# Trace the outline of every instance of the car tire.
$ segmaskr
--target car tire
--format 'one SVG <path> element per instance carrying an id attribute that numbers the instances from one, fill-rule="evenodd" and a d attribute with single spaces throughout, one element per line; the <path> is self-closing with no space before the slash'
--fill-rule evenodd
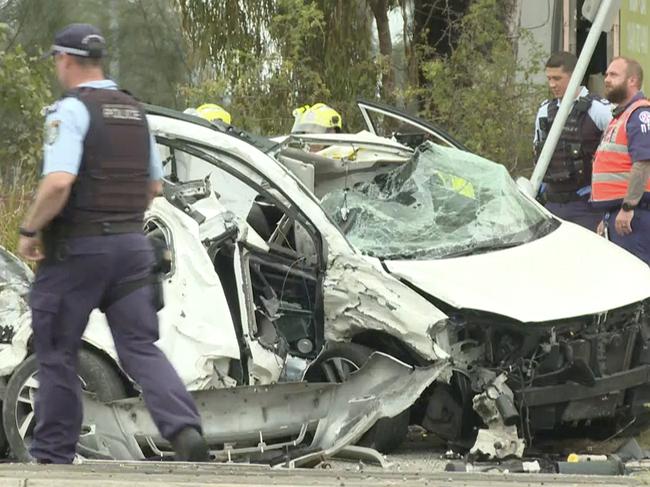
<path id="1" fill-rule="evenodd" d="M 349 374 L 359 369 L 366 363 L 373 351 L 369 348 L 361 345 L 350 343 L 330 345 L 308 369 L 304 378 L 309 382 L 343 382 Z M 356 445 L 373 448 L 385 454 L 395 451 L 402 443 L 408 434 L 410 411 L 407 410 L 392 418 L 382 418 L 358 441 Z"/>
<path id="2" fill-rule="evenodd" d="M 37 374 L 38 368 L 36 357 L 32 355 L 20 364 L 15 370 L 7 385 L 5 396 L 2 407 L 2 421 L 9 447 L 10 456 L 19 462 L 28 462 L 32 460 L 29 450 L 29 444 L 35 423 L 34 416 L 34 399 L 38 384 Z M 109 362 L 98 354 L 87 350 L 81 350 L 79 354 L 79 375 L 84 390 L 95 393 L 100 400 L 107 401 L 121 399 L 127 396 L 126 386 L 116 370 Z"/>

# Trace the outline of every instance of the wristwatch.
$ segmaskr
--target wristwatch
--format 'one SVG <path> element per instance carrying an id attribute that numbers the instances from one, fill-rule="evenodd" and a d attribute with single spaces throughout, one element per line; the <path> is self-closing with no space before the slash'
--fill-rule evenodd
<path id="1" fill-rule="evenodd" d="M 626 212 L 633 211 L 636 207 L 636 205 L 633 205 L 627 202 L 623 202 L 621 208 L 622 210 Z"/>
<path id="2" fill-rule="evenodd" d="M 20 227 L 19 230 L 19 235 L 30 238 L 34 238 L 37 234 L 37 231 L 32 231 L 28 230 L 23 227 Z"/>

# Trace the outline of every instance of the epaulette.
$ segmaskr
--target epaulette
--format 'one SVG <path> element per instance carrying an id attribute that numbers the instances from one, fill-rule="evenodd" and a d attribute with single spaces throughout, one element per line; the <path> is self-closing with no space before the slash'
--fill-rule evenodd
<path id="1" fill-rule="evenodd" d="M 52 113 L 56 112 L 57 108 L 58 108 L 59 100 L 56 101 L 50 105 L 44 106 L 41 110 L 41 116 L 45 117 Z"/>

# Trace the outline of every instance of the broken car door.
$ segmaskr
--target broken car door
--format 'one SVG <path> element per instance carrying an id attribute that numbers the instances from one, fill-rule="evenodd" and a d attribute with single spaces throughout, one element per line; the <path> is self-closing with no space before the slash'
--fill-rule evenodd
<path id="1" fill-rule="evenodd" d="M 415 149 L 424 142 L 428 140 L 434 143 L 449 147 L 455 147 L 463 150 L 467 150 L 465 146 L 443 130 L 430 123 L 401 111 L 380 103 L 358 100 L 357 105 L 361 112 L 368 131 L 375 135 L 395 140 L 400 143 Z"/>
<path id="2" fill-rule="evenodd" d="M 238 238 L 222 243 L 221 248 L 209 250 L 211 261 L 225 287 L 226 297 L 240 341 L 242 356 L 240 373 L 247 383 L 267 384 L 281 379 L 288 356 L 306 367 L 308 359 L 315 357 L 322 346 L 323 338 L 321 275 L 319 269 L 322 265 L 319 238 L 313 226 L 272 181 L 268 181 L 231 155 L 177 140 L 172 143 L 178 181 L 206 178 L 213 184 L 215 196 L 223 207 L 230 211 L 239 229 Z"/>

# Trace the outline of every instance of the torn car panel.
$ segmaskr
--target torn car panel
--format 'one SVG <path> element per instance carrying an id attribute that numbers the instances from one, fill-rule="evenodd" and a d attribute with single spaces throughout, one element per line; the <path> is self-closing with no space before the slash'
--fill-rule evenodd
<path id="1" fill-rule="evenodd" d="M 0 375 L 7 375 L 25 358 L 27 342 L 31 334 L 31 317 L 27 299 L 28 294 L 33 275 L 31 269 L 16 257 L 5 249 L 0 246 Z M 20 346 L 14 347 L 14 343 Z"/>
<path id="2" fill-rule="evenodd" d="M 345 446 L 358 440 L 379 418 L 396 415 L 410 406 L 433 381 L 448 370 L 449 364 L 443 362 L 424 368 L 414 369 L 388 356 L 375 353 L 361 370 L 353 374 L 347 382 L 340 384 L 310 384 L 290 383 L 196 392 L 195 397 L 203 422 L 205 439 L 216 449 L 215 454 L 230 457 L 240 454 L 255 458 L 255 454 L 269 459 L 268 452 L 277 452 L 277 457 L 286 462 L 286 452 L 291 458 L 314 450 L 330 456 Z M 83 436 L 83 451 L 97 457 L 125 460 L 144 459 L 147 451 L 169 452 L 169 445 L 160 436 L 141 399 L 127 399 L 104 404 L 90 395 L 84 395 L 84 429 L 90 433 Z M 314 434 L 310 445 L 305 445 L 302 441 L 305 430 Z"/>
<path id="3" fill-rule="evenodd" d="M 385 272 L 368 261 L 359 259 L 353 260 L 339 255 L 331 261 L 325 284 L 326 336 L 333 341 L 348 341 L 358 334 L 372 330 L 400 338 L 420 356 L 432 361 L 449 356 L 435 340 L 437 331 L 436 324 L 446 320 L 446 315 L 434 308 L 423 298 L 398 281 L 389 278 Z"/>

